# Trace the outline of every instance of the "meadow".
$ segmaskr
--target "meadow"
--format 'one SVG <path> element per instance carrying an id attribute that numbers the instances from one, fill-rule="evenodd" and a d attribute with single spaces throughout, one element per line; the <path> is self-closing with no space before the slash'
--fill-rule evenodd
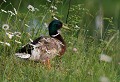
<path id="1" fill-rule="evenodd" d="M 106 27 L 102 33 L 100 29 L 96 29 L 95 23 L 94 23 L 96 15 L 90 12 L 89 9 L 84 6 L 84 4 L 80 4 L 72 5 L 69 10 L 69 14 L 68 18 L 65 17 L 68 17 L 63 14 L 67 13 L 67 9 L 64 13 L 64 6 L 62 0 L 57 0 L 56 2 L 49 0 L 47 0 L 45 5 L 39 5 L 39 7 L 34 6 L 30 4 L 26 5 L 25 11 L 24 13 L 20 10 L 19 10 L 21 6 L 21 0 L 20 1 L 16 9 L 13 4 L 4 0 L 3 1 L 0 6 L 1 9 L 0 14 L 0 82 L 120 82 L 120 49 L 119 45 L 120 45 L 119 31 L 118 27 L 115 26 L 114 18 L 112 17 L 103 17 L 103 20 Z M 63 56 L 62 57 L 62 58 L 57 57 L 51 61 L 52 66 L 51 69 L 47 69 L 44 65 L 39 62 L 29 61 L 21 59 L 18 58 L 14 55 L 16 51 L 28 42 L 29 42 L 42 35 L 48 35 L 48 29 L 47 31 L 48 24 L 54 19 L 58 19 L 62 21 L 69 29 L 61 29 L 61 33 L 65 40 L 67 44 L 67 50 Z M 5 4 L 7 5 L 3 7 L 2 5 L 6 5 Z"/>

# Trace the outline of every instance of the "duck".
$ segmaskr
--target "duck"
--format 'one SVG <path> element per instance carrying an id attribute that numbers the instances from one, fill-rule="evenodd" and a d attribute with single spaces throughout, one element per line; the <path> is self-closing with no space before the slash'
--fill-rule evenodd
<path id="1" fill-rule="evenodd" d="M 19 57 L 19 58 L 31 60 L 35 61 L 39 61 L 45 64 L 49 69 L 51 66 L 50 61 L 57 56 L 61 57 L 65 52 L 66 50 L 66 44 L 64 40 L 59 31 L 63 26 L 63 23 L 59 20 L 53 20 L 48 26 L 49 36 L 41 36 L 37 38 L 31 42 L 28 43 L 17 51 L 15 54 L 15 56 Z"/>

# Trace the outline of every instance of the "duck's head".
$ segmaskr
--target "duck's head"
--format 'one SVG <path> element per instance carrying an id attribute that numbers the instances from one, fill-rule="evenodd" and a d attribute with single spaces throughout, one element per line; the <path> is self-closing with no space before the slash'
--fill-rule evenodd
<path id="1" fill-rule="evenodd" d="M 63 25 L 61 21 L 57 20 L 53 20 L 49 25 L 48 27 L 49 31 L 49 35 L 52 37 L 54 37 L 58 35 L 59 35 L 59 34 L 58 30 L 63 27 L 61 26 Z"/>

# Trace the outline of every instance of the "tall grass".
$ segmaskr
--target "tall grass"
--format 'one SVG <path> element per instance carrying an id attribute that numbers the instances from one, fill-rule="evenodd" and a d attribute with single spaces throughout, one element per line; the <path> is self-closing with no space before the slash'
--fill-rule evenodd
<path id="1" fill-rule="evenodd" d="M 7 5 L 4 9 L 7 13 L 1 11 L 0 18 L 1 23 L 0 26 L 0 58 L 0 82 L 100 82 L 119 82 L 120 80 L 120 69 L 119 64 L 120 66 L 119 56 L 120 52 L 119 51 L 119 33 L 118 29 L 114 28 L 114 24 L 111 18 L 104 18 L 104 20 L 108 21 L 110 25 L 107 25 L 107 28 L 104 33 L 103 40 L 99 40 L 95 35 L 90 35 L 89 31 L 91 31 L 92 30 L 88 29 L 91 25 L 91 24 L 95 17 L 90 13 L 88 9 L 84 8 L 84 5 L 82 4 L 71 6 L 69 18 L 68 23 L 69 30 L 62 29 L 62 35 L 64 38 L 67 44 L 67 50 L 60 60 L 56 57 L 55 59 L 51 60 L 52 65 L 51 69 L 48 70 L 45 66 L 38 62 L 38 63 L 17 58 L 14 55 L 16 51 L 17 50 L 22 46 L 28 42 L 30 42 L 29 38 L 30 39 L 35 39 L 35 38 L 40 36 L 41 35 L 48 35 L 47 30 L 48 32 L 46 25 L 45 27 L 44 23 L 48 23 L 52 20 L 51 16 L 56 17 L 61 20 L 62 20 L 64 16 L 62 14 L 63 10 L 60 14 L 56 9 L 49 7 L 53 5 L 53 2 L 46 2 L 46 5 L 40 5 L 38 9 L 42 9 L 46 11 L 42 11 L 38 10 L 33 11 L 29 10 L 25 13 L 19 12 L 19 8 L 21 4 L 21 1 L 20 3 L 17 10 L 17 14 L 11 16 L 11 13 L 9 13 L 8 14 Z M 113 59 L 110 61 L 106 61 L 108 60 L 104 58 L 101 60 L 100 58 L 102 54 L 106 54 L 104 55 Z M 8 24 L 10 29 L 6 30 L 2 29 L 3 24 Z M 13 6 L 12 3 L 8 6 L 12 6 L 11 12 L 15 13 L 14 8 L 14 4 Z M 14 35 L 11 40 L 8 36 L 12 36 L 10 35 L 12 34 L 8 35 L 5 34 L 10 32 Z M 57 8 L 57 4 L 62 5 L 64 4 L 61 2 L 56 2 L 56 6 Z M 6 45 L 5 42 L 9 43 L 10 45 L 11 46 Z M 93 34 L 97 33 L 94 29 Z M 22 43 L 19 43 L 14 40 L 16 40 Z M 34 19 L 38 21 L 39 22 L 35 22 Z M 17 34 L 15 32 L 21 32 Z M 37 33 L 36 31 L 37 28 Z"/>

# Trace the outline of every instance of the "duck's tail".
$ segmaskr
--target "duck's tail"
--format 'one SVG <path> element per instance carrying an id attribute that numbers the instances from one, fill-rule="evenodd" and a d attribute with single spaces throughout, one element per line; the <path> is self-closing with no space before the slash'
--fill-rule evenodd
<path id="1" fill-rule="evenodd" d="M 15 53 L 15 57 L 16 56 L 20 58 L 26 59 L 30 58 L 30 54 L 22 53 Z"/>

